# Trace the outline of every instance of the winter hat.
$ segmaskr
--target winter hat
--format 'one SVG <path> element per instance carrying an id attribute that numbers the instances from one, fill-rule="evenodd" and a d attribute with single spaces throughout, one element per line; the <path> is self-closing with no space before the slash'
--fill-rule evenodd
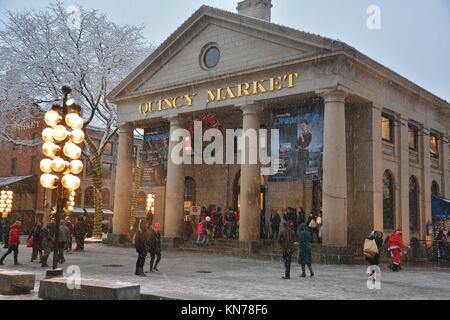
<path id="1" fill-rule="evenodd" d="M 206 218 L 207 223 L 208 222 L 212 221 L 211 220 L 211 219 L 208 215 Z"/>
<path id="2" fill-rule="evenodd" d="M 154 224 L 154 228 L 158 230 L 161 228 L 161 224 L 157 222 Z"/>

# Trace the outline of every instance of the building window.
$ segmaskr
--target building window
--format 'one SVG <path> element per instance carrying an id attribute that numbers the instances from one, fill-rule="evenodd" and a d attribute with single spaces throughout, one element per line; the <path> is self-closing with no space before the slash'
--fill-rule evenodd
<path id="1" fill-rule="evenodd" d="M 85 164 L 85 169 L 86 167 L 85 174 L 87 177 L 91 177 L 92 175 L 92 167 L 91 163 L 89 159 L 86 159 Z"/>
<path id="2" fill-rule="evenodd" d="M 211 69 L 217 66 L 220 60 L 221 54 L 216 44 L 212 43 L 205 46 L 201 54 L 201 64 L 204 69 Z"/>
<path id="3" fill-rule="evenodd" d="M 102 192 L 102 199 L 103 207 L 107 209 L 110 209 L 110 193 L 108 189 L 103 189 Z"/>
<path id="4" fill-rule="evenodd" d="M 431 133 L 430 136 L 430 154 L 432 158 L 438 159 L 439 157 L 439 138 L 437 134 Z"/>
<path id="5" fill-rule="evenodd" d="M 436 181 L 433 181 L 431 186 L 431 190 L 432 196 L 440 197 L 438 196 L 440 196 L 439 185 Z"/>
<path id="6" fill-rule="evenodd" d="M 410 178 L 409 191 L 409 204 L 410 226 L 410 230 L 413 232 L 418 232 L 419 230 L 420 217 L 419 214 L 419 188 L 417 180 L 414 176 Z"/>
<path id="7" fill-rule="evenodd" d="M 185 211 L 189 211 L 192 206 L 195 205 L 196 199 L 196 183 L 194 179 L 190 177 L 186 177 L 185 180 L 184 204 L 185 210 Z"/>
<path id="8" fill-rule="evenodd" d="M 418 151 L 418 128 L 413 125 L 410 124 L 408 127 L 408 139 L 409 149 L 413 151 Z"/>
<path id="9" fill-rule="evenodd" d="M 104 162 L 102 164 L 102 177 L 108 179 L 110 179 L 112 176 L 112 163 L 108 163 Z"/>
<path id="10" fill-rule="evenodd" d="M 383 178 L 383 223 L 384 229 L 395 229 L 395 198 L 394 179 L 390 171 L 385 171 Z"/>
<path id="11" fill-rule="evenodd" d="M 11 174 L 12 176 L 16 176 L 17 174 L 17 158 L 13 158 L 11 164 Z"/>
<path id="12" fill-rule="evenodd" d="M 84 207 L 87 208 L 93 208 L 94 206 L 94 191 L 93 187 L 89 187 L 85 190 L 84 199 Z"/>
<path id="13" fill-rule="evenodd" d="M 113 144 L 112 142 L 108 142 L 105 146 L 104 151 L 104 155 L 112 156 L 113 154 Z"/>
<path id="14" fill-rule="evenodd" d="M 394 118 L 385 114 L 382 114 L 382 140 L 386 142 L 393 143 L 394 143 Z"/>
<path id="15" fill-rule="evenodd" d="M 38 171 L 36 170 L 37 164 L 36 156 L 32 156 L 30 162 L 31 160 L 30 167 L 30 174 L 32 175 L 36 173 Z"/>
<path id="16" fill-rule="evenodd" d="M 81 207 L 82 201 L 81 203 L 82 198 L 81 200 L 82 194 L 82 189 L 80 188 L 75 191 L 75 206 L 77 207 Z"/>

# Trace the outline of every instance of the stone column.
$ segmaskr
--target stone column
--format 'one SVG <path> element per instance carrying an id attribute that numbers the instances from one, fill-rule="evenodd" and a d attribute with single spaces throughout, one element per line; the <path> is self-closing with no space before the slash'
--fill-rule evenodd
<path id="1" fill-rule="evenodd" d="M 401 227 L 403 232 L 403 238 L 405 245 L 409 245 L 410 239 L 410 231 L 409 208 L 409 182 L 410 178 L 409 169 L 409 154 L 408 131 L 408 120 L 400 118 L 400 120 L 404 125 L 399 126 L 400 130 L 399 149 L 399 185 L 400 189 L 399 192 L 400 198 L 399 196 L 398 202 L 400 210 L 400 221 L 396 220 L 396 227 Z"/>
<path id="2" fill-rule="evenodd" d="M 378 106 L 373 105 L 372 110 L 372 137 L 371 141 L 372 145 L 373 181 L 373 203 L 374 225 L 374 230 L 384 230 L 383 219 L 383 172 L 382 161 L 383 157 L 382 152 L 382 144 L 381 121 L 382 108 Z"/>
<path id="3" fill-rule="evenodd" d="M 442 197 L 446 198 L 450 198 L 450 183 L 449 162 L 449 147 L 448 143 L 442 142 L 442 150 L 441 165 L 443 174 L 442 175 L 442 179 L 440 189 L 440 193 Z M 448 133 L 446 136 L 448 137 Z"/>
<path id="4" fill-rule="evenodd" d="M 422 160 L 423 166 L 422 183 L 419 182 L 419 189 L 420 193 L 419 196 L 420 202 L 419 206 L 420 210 L 420 235 L 425 237 L 426 233 L 425 230 L 425 226 L 426 222 L 432 220 L 431 189 L 431 162 L 430 135 L 423 135 L 422 138 L 423 153 L 422 154 L 423 159 Z M 424 127 L 423 130 L 428 133 L 430 130 Z"/>
<path id="5" fill-rule="evenodd" d="M 346 247 L 347 243 L 347 169 L 345 103 L 346 93 L 341 91 L 328 91 L 322 95 L 324 99 L 325 108 L 324 121 L 324 139 L 323 162 L 323 226 L 325 231 L 323 237 L 323 245 L 329 245 Z"/>
<path id="6" fill-rule="evenodd" d="M 167 174 L 165 212 L 165 219 L 164 236 L 168 238 L 181 238 L 183 231 L 184 205 L 184 166 L 173 163 L 171 156 L 172 150 L 180 141 L 169 141 L 168 161 Z M 170 135 L 172 138 L 172 133 L 176 130 L 182 128 L 180 117 L 173 117 L 169 119 L 170 123 Z"/>
<path id="7" fill-rule="evenodd" d="M 254 149 L 249 146 L 248 139 L 243 145 L 246 157 L 241 166 L 241 175 L 240 198 L 241 207 L 240 208 L 240 222 L 239 233 L 241 241 L 258 241 L 260 232 L 260 214 L 259 197 L 261 189 L 261 174 L 258 156 L 258 164 L 249 164 L 249 151 Z M 249 134 L 252 130 L 256 130 L 257 138 L 257 144 L 259 144 L 260 114 L 260 106 L 251 104 L 241 107 L 243 114 L 243 125 L 244 137 L 247 130 Z"/>
<path id="8" fill-rule="evenodd" d="M 119 140 L 117 156 L 116 182 L 115 187 L 114 211 L 113 222 L 113 234 L 122 236 L 128 234 L 130 230 L 130 217 L 132 190 L 134 155 L 134 151 L 133 149 L 134 145 L 133 128 L 129 125 L 124 125 L 119 128 Z"/>

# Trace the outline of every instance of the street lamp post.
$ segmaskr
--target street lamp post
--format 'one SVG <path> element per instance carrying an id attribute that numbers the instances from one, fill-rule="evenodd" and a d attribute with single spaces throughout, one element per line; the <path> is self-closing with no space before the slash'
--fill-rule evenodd
<path id="1" fill-rule="evenodd" d="M 57 204 L 54 218 L 55 222 L 54 239 L 55 239 L 54 248 L 52 270 L 47 271 L 47 276 L 62 276 L 62 270 L 57 269 L 58 265 L 59 251 L 59 235 L 61 216 L 64 210 L 69 214 L 73 211 L 74 201 L 74 193 L 80 186 L 80 178 L 76 176 L 81 173 L 83 169 L 83 164 L 79 159 L 82 153 L 81 148 L 77 145 L 82 143 L 85 137 L 83 129 L 84 123 L 81 117 L 81 107 L 76 104 L 73 99 L 68 99 L 72 89 L 68 86 L 63 86 L 62 91 L 64 96 L 62 100 L 62 106 L 57 103 L 53 104 L 51 110 L 45 114 L 45 123 L 49 126 L 42 131 L 42 138 L 44 142 L 42 148 L 43 154 L 47 157 L 42 160 L 40 164 L 40 168 L 43 173 L 40 179 L 41 184 L 45 189 L 57 190 Z"/>

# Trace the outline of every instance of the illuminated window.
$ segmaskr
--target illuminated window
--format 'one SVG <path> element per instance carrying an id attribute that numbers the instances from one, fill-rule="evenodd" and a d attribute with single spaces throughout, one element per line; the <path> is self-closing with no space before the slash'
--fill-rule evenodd
<path id="1" fill-rule="evenodd" d="M 431 157 L 434 158 L 438 159 L 439 157 L 439 138 L 437 134 L 430 133 L 430 149 Z"/>
<path id="2" fill-rule="evenodd" d="M 190 177 L 186 177 L 185 180 L 185 186 L 184 201 L 184 205 L 185 211 L 189 211 L 192 206 L 195 205 L 196 197 L 196 183 L 194 179 Z"/>
<path id="3" fill-rule="evenodd" d="M 410 124 L 408 127 L 408 139 L 409 149 L 414 151 L 418 151 L 418 128 Z"/>
<path id="4" fill-rule="evenodd" d="M 384 229 L 394 229 L 395 225 L 395 219 L 394 221 L 395 213 L 395 198 L 394 179 L 390 171 L 385 171 L 383 178 L 383 221 Z"/>
<path id="5" fill-rule="evenodd" d="M 414 232 L 418 232 L 419 230 L 420 219 L 419 212 L 420 214 L 419 207 L 419 188 L 417 180 L 414 176 L 410 178 L 409 191 L 409 204 L 410 226 L 410 230 Z"/>
<path id="6" fill-rule="evenodd" d="M 104 151 L 104 155 L 107 155 L 112 156 L 113 154 L 113 144 L 112 142 L 108 142 L 105 146 Z"/>
<path id="7" fill-rule="evenodd" d="M 382 139 L 387 142 L 394 143 L 394 122 L 393 118 L 387 115 L 383 114 L 382 117 Z"/>
<path id="8" fill-rule="evenodd" d="M 108 179 L 110 179 L 112 175 L 112 164 L 110 163 L 103 162 L 102 165 L 102 177 Z"/>

